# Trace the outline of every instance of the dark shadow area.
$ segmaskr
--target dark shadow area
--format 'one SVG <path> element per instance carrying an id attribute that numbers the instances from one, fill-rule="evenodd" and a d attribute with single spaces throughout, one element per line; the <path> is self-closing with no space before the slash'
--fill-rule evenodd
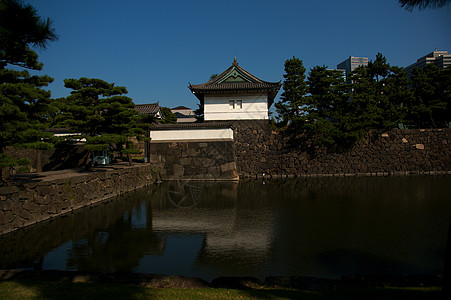
<path id="1" fill-rule="evenodd" d="M 12 185 L 23 184 L 34 182 L 38 182 L 43 180 L 41 179 L 46 176 L 34 173 L 35 174 L 31 173 L 29 174 L 18 174 L 12 175 L 9 177 L 11 186 Z"/>
<path id="2" fill-rule="evenodd" d="M 86 150 L 84 145 L 64 144 L 60 144 L 54 148 L 53 154 L 48 158 L 47 164 L 43 164 L 42 170 L 47 171 L 67 169 L 72 169 L 81 167 L 85 165 L 90 157 L 90 153 Z"/>
<path id="3" fill-rule="evenodd" d="M 386 286 L 377 288 L 373 287 L 345 286 L 338 284 L 332 287 L 319 289 L 311 288 L 298 289 L 281 286 L 263 286 L 251 278 L 218 278 L 218 283 L 240 283 L 247 287 L 232 287 L 210 288 L 209 284 L 199 279 L 176 276 L 170 276 L 143 274 L 115 273 L 92 273 L 57 271 L 46 271 L 42 272 L 30 271 L 16 271 L 8 274 L 0 271 L 0 295 L 8 296 L 12 299 L 30 298 L 55 299 L 154 299 L 161 298 L 168 299 L 172 298 L 181 299 L 232 299 L 236 298 L 245 299 L 394 299 L 443 299 L 439 288 L 403 288 Z M 250 287 L 248 283 L 252 283 L 255 287 Z"/>

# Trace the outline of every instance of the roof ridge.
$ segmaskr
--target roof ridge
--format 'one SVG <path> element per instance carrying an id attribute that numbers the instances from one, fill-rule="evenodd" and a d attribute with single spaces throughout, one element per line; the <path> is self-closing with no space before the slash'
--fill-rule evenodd
<path id="1" fill-rule="evenodd" d="M 192 84 L 190 83 L 188 87 L 191 89 L 194 88 L 201 88 L 216 85 L 229 84 L 227 83 L 222 81 L 224 77 L 228 74 L 235 68 L 240 72 L 241 72 L 250 79 L 255 82 L 240 82 L 240 84 L 247 84 L 251 83 L 258 84 L 267 84 L 271 85 L 280 83 L 281 81 L 277 82 L 273 82 L 265 81 L 252 74 L 251 73 L 240 66 L 238 64 L 235 60 L 232 65 L 220 74 L 206 82 L 201 84 Z"/>
<path id="2" fill-rule="evenodd" d="M 140 104 L 135 104 L 135 107 L 138 106 L 155 105 L 159 106 L 159 101 L 154 103 Z"/>

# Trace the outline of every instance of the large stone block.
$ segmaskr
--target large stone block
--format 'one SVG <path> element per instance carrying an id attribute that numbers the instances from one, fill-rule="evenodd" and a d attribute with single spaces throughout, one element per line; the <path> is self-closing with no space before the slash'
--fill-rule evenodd
<path id="1" fill-rule="evenodd" d="M 223 164 L 220 166 L 222 172 L 233 170 L 236 170 L 236 163 L 234 162 L 231 162 Z"/>
<path id="2" fill-rule="evenodd" d="M 183 166 L 192 165 L 193 163 L 193 159 L 191 157 L 187 157 L 185 158 L 181 158 L 180 160 L 180 164 Z"/>
<path id="3" fill-rule="evenodd" d="M 184 168 L 183 166 L 178 164 L 174 164 L 173 167 L 173 175 L 176 176 L 183 176 L 184 174 Z"/>

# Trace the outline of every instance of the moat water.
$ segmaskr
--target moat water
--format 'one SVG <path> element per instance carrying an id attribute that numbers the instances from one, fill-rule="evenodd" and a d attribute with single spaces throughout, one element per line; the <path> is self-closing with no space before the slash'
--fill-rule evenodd
<path id="1" fill-rule="evenodd" d="M 193 276 L 209 280 L 221 276 L 253 276 L 263 280 L 266 276 L 293 275 L 339 278 L 344 275 L 387 275 L 391 276 L 432 275 L 443 273 L 444 257 L 451 212 L 451 176 L 415 176 L 411 177 L 348 177 L 306 178 L 289 180 L 225 182 L 168 182 L 135 191 L 109 201 L 60 218 L 34 225 L 0 237 L 0 269 L 12 268 L 144 273 Z"/>

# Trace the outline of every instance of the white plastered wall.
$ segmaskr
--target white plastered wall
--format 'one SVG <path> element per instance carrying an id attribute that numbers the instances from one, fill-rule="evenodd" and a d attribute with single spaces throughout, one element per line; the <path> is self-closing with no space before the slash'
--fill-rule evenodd
<path id="1" fill-rule="evenodd" d="M 240 95 L 210 96 L 205 95 L 204 102 L 204 118 L 206 121 L 217 120 L 261 120 L 268 119 L 267 97 L 266 93 L 261 93 L 259 94 L 238 96 Z M 241 107 L 236 104 L 234 109 L 229 102 L 232 101 L 241 101 Z"/>
<path id="2" fill-rule="evenodd" d="M 150 133 L 151 143 L 162 142 L 170 142 L 193 141 L 233 141 L 233 130 L 230 128 L 211 128 L 207 129 L 199 128 L 194 128 L 190 129 L 177 129 L 151 130 Z"/>

